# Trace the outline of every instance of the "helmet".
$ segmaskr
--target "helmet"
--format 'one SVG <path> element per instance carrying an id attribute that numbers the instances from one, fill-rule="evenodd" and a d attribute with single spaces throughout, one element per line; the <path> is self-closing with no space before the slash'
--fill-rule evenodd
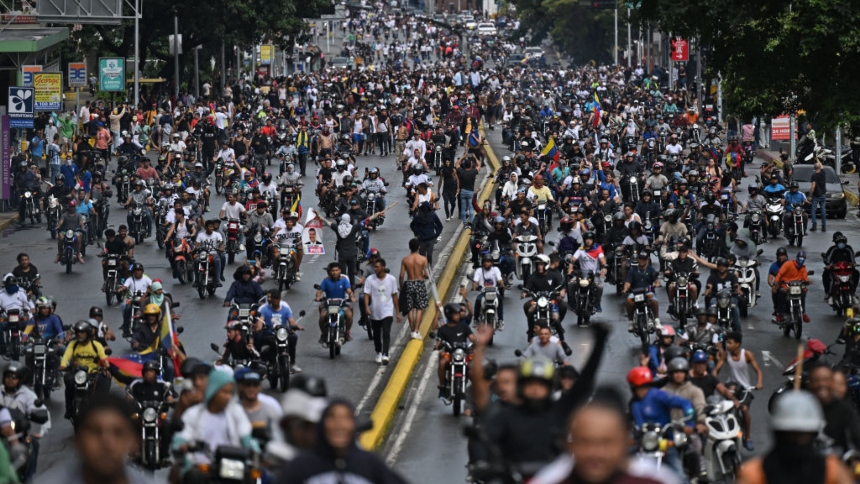
<path id="1" fill-rule="evenodd" d="M 554 375 L 554 365 L 549 361 L 544 359 L 530 358 L 525 360 L 520 364 L 518 374 L 518 381 L 521 382 L 526 380 L 535 379 L 543 381 L 548 384 L 552 382 Z"/>
<path id="2" fill-rule="evenodd" d="M 660 337 L 675 337 L 675 331 L 673 327 L 669 326 L 662 326 L 660 330 Z"/>
<path id="3" fill-rule="evenodd" d="M 491 262 L 493 261 L 493 257 L 489 254 L 483 254 L 481 258 L 482 263 L 487 261 Z"/>
<path id="4" fill-rule="evenodd" d="M 645 189 L 647 190 L 643 190 L 642 197 L 645 197 L 646 195 L 650 197 L 653 197 L 653 194 L 651 190 Z"/>
<path id="5" fill-rule="evenodd" d="M 641 232 L 642 227 L 640 222 L 636 221 L 631 221 L 628 226 L 628 230 L 631 231 L 635 229 Z"/>
<path id="6" fill-rule="evenodd" d="M 266 172 L 265 172 L 262 178 L 263 178 L 264 183 L 268 183 L 271 182 L 272 178 L 272 176 L 270 173 Z"/>
<path id="7" fill-rule="evenodd" d="M 664 168 L 663 167 L 663 163 L 661 162 L 656 162 L 655 164 L 654 162 L 653 169 L 655 170 Z"/>
<path id="8" fill-rule="evenodd" d="M 343 178 L 343 185 L 348 186 L 346 185 L 351 185 L 354 181 L 353 177 L 350 175 L 345 175 Z"/>
<path id="9" fill-rule="evenodd" d="M 185 378 L 189 378 L 194 375 L 203 375 L 207 374 L 211 371 L 212 367 L 208 364 L 197 358 L 192 357 L 185 360 L 182 364 L 180 370 L 181 375 Z"/>
<path id="10" fill-rule="evenodd" d="M 368 173 L 371 177 L 374 175 L 379 175 L 379 169 L 376 167 L 374 167 L 370 169 Z"/>
<path id="11" fill-rule="evenodd" d="M 100 307 L 96 306 L 94 306 L 90 308 L 89 313 L 89 317 L 92 318 L 103 316 L 103 311 Z"/>
<path id="12" fill-rule="evenodd" d="M 778 248 L 776 252 L 776 256 L 778 256 L 782 255 L 787 256 L 787 251 L 785 248 L 781 247 L 779 248 Z"/>
<path id="13" fill-rule="evenodd" d="M 818 401 L 813 395 L 803 390 L 786 392 L 776 399 L 771 418 L 771 428 L 778 432 L 802 432 L 815 433 L 819 432 L 825 423 L 822 410 Z"/>
<path id="14" fill-rule="evenodd" d="M 147 371 L 152 370 L 156 372 L 157 374 L 160 370 L 160 366 L 157 360 L 151 360 L 146 362 L 143 366 L 142 373 L 144 373 Z"/>
<path id="15" fill-rule="evenodd" d="M 512 160 L 510 156 L 504 156 L 502 159 L 503 164 L 507 164 L 511 162 Z"/>
<path id="16" fill-rule="evenodd" d="M 501 216 L 497 216 L 494 220 L 494 224 L 504 224 L 505 222 L 505 218 Z"/>
<path id="17" fill-rule="evenodd" d="M 677 183 L 680 185 L 688 185 L 688 183 L 687 179 L 682 177 L 683 178 L 678 179 Z"/>
<path id="18" fill-rule="evenodd" d="M 345 169 L 346 168 L 346 164 L 345 160 L 341 159 L 338 159 L 336 163 L 336 168 L 341 169 L 341 168 Z"/>
<path id="19" fill-rule="evenodd" d="M 90 334 L 92 327 L 88 321 L 84 320 L 78 320 L 73 326 L 73 333 L 85 333 Z"/>
<path id="20" fill-rule="evenodd" d="M 547 255 L 541 254 L 536 257 L 536 264 L 541 264 L 541 263 L 548 266 L 550 262 L 550 258 Z"/>
<path id="21" fill-rule="evenodd" d="M 459 313 L 461 309 L 459 304 L 450 302 L 444 306 L 444 315 L 447 320 L 451 320 L 454 314 Z"/>
<path id="22" fill-rule="evenodd" d="M 642 366 L 635 367 L 628 372 L 626 379 L 629 384 L 634 387 L 639 387 L 649 385 L 653 382 L 653 377 L 649 368 Z"/>
<path id="23" fill-rule="evenodd" d="M 709 360 L 708 355 L 702 350 L 696 350 L 693 354 L 691 358 L 691 362 L 694 363 L 700 363 L 705 362 L 706 364 Z"/>
<path id="24" fill-rule="evenodd" d="M 65 176 L 61 173 L 58 173 L 56 176 L 55 180 L 59 182 L 63 181 L 65 180 Z"/>
<path id="25" fill-rule="evenodd" d="M 758 191 L 759 187 L 755 184 L 751 184 L 748 188 L 748 192 L 751 193 L 755 191 Z"/>
<path id="26" fill-rule="evenodd" d="M 43 296 L 38 298 L 35 304 L 36 308 L 40 309 L 43 308 L 51 308 L 51 304 L 46 297 Z"/>
<path id="27" fill-rule="evenodd" d="M 325 380 L 319 377 L 307 375 L 298 375 L 291 380 L 290 387 L 291 390 L 299 390 L 304 392 L 313 397 L 327 397 L 327 389 Z"/>
<path id="28" fill-rule="evenodd" d="M 71 200 L 70 202 L 69 200 L 68 208 L 75 208 L 77 206 L 77 202 L 75 200 Z"/>
<path id="29" fill-rule="evenodd" d="M 226 327 L 227 330 L 238 330 L 242 328 L 242 323 L 238 320 L 231 320 L 227 322 Z"/>
<path id="30" fill-rule="evenodd" d="M 621 212 L 616 212 L 613 216 L 613 220 L 615 221 L 619 220 L 623 221 L 624 219 L 625 218 L 623 213 Z"/>
<path id="31" fill-rule="evenodd" d="M 726 258 L 722 257 L 718 257 L 716 260 L 716 266 L 724 266 L 728 267 L 729 265 L 728 261 Z"/>
<path id="32" fill-rule="evenodd" d="M 19 386 L 22 385 L 27 373 L 27 367 L 22 363 L 16 361 L 12 361 L 3 368 L 2 376 L 3 374 L 4 380 L 6 375 L 11 373 L 17 377 Z"/>
<path id="33" fill-rule="evenodd" d="M 789 186 L 790 189 L 797 188 L 799 188 L 799 183 L 795 181 L 792 181 Z"/>
<path id="34" fill-rule="evenodd" d="M 571 185 L 580 184 L 581 184 L 581 180 L 579 177 L 575 176 L 576 177 L 573 177 L 571 181 Z"/>
<path id="35" fill-rule="evenodd" d="M 708 309 L 703 306 L 697 308 L 695 312 L 695 316 L 707 316 L 708 312 Z"/>
<path id="36" fill-rule="evenodd" d="M 146 305 L 143 312 L 144 315 L 158 315 L 160 312 L 160 308 L 157 304 L 151 303 L 147 305 Z"/>
<path id="37" fill-rule="evenodd" d="M 589 230 L 590 231 L 586 231 L 582 236 L 583 241 L 590 238 L 590 239 L 595 240 L 595 234 L 594 232 Z"/>
<path id="38" fill-rule="evenodd" d="M 689 371 L 689 362 L 685 358 L 677 357 L 668 362 L 667 368 L 669 373 L 673 373 L 677 371 L 682 371 L 686 372 Z"/>
<path id="39" fill-rule="evenodd" d="M 836 242 L 838 238 L 844 238 L 844 236 L 842 232 L 841 231 L 837 231 L 833 234 L 832 241 L 835 242 Z"/>

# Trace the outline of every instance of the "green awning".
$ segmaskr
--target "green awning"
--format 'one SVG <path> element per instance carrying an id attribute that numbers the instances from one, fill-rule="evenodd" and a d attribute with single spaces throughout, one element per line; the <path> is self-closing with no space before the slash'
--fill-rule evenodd
<path id="1" fill-rule="evenodd" d="M 67 39 L 69 34 L 69 29 L 65 27 L 40 27 L 36 28 L 10 28 L 0 31 L 0 53 L 37 53 L 49 48 Z"/>

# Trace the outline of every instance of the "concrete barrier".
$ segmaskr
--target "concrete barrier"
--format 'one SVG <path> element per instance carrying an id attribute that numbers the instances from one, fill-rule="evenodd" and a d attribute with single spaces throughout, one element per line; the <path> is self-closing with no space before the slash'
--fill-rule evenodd
<path id="1" fill-rule="evenodd" d="M 384 442 L 400 401 L 411 379 L 425 348 L 425 338 L 437 317 L 437 302 L 431 297 L 430 303 L 424 312 L 419 330 L 423 340 L 409 339 L 380 397 L 371 413 L 372 429 L 362 434 L 360 440 L 362 447 L 369 450 L 377 450 Z M 468 247 L 471 231 L 463 230 L 458 239 L 442 273 L 437 281 L 438 294 L 443 301 L 447 300 L 452 289 L 456 289 L 456 275 L 464 259 L 469 253 Z M 480 192 L 478 199 L 480 205 L 485 200 L 492 198 L 495 188 L 495 174 L 499 167 L 499 161 L 488 142 L 486 148 L 490 176 Z M 482 136 L 486 134 L 481 128 Z"/>

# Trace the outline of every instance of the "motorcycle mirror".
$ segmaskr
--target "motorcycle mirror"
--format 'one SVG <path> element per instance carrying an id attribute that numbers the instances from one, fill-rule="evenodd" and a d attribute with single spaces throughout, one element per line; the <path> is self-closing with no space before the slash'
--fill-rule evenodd
<path id="1" fill-rule="evenodd" d="M 847 180 L 843 180 L 841 181 L 842 185 L 849 185 L 849 181 Z"/>
<path id="2" fill-rule="evenodd" d="M 112 349 L 110 348 L 106 348 L 105 347 L 104 352 L 107 356 L 110 356 L 112 353 Z"/>
<path id="3" fill-rule="evenodd" d="M 553 247 L 557 246 L 555 245 L 557 244 L 553 241 L 549 241 L 548 244 L 549 245 Z"/>
<path id="4" fill-rule="evenodd" d="M 319 290 L 321 290 L 321 288 L 319 284 L 314 284 L 314 289 Z"/>
<path id="5" fill-rule="evenodd" d="M 172 308 L 176 308 L 181 306 L 181 303 L 179 302 L 173 302 L 172 304 Z"/>
<path id="6" fill-rule="evenodd" d="M 384 186 L 387 186 L 385 187 L 389 186 L 389 182 L 384 182 Z M 846 183 L 844 184 L 847 184 L 847 180 Z"/>
<path id="7" fill-rule="evenodd" d="M 28 416 L 28 420 L 40 425 L 47 422 L 49 418 L 49 414 L 47 408 L 38 408 L 32 412 Z M 41 405 L 41 401 L 37 401 Z"/>
<path id="8" fill-rule="evenodd" d="M 216 352 L 220 353 L 218 344 L 212 343 L 211 342 L 210 347 L 211 349 Z"/>
<path id="9" fill-rule="evenodd" d="M 758 249 L 757 252 L 757 257 L 761 255 L 763 253 L 763 249 Z"/>
<path id="10" fill-rule="evenodd" d="M 520 357 L 524 356 L 523 355 L 523 353 L 520 349 L 516 349 L 514 352 L 515 356 Z"/>
<path id="11" fill-rule="evenodd" d="M 523 290 L 523 286 L 524 288 L 523 284 L 518 284 L 518 289 Z"/>
<path id="12" fill-rule="evenodd" d="M 178 334 L 182 334 L 184 331 L 184 327 L 180 326 L 177 326 L 175 329 L 176 333 Z"/>
<path id="13" fill-rule="evenodd" d="M 809 271 L 806 273 L 810 276 L 815 275 L 815 271 Z"/>
<path id="14" fill-rule="evenodd" d="M 305 310 L 301 310 L 299 313 L 299 314 L 300 317 L 304 317 L 306 315 L 306 311 Z"/>

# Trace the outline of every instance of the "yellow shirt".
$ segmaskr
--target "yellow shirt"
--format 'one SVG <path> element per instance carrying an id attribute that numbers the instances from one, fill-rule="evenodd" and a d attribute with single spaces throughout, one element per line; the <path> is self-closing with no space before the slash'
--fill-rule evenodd
<path id="1" fill-rule="evenodd" d="M 68 345 L 60 363 L 60 367 L 67 368 L 71 362 L 77 365 L 81 365 L 87 367 L 89 373 L 92 373 L 99 369 L 99 362 L 107 360 L 107 356 L 101 343 L 94 341 L 82 344 L 76 340 Z"/>
<path id="2" fill-rule="evenodd" d="M 529 189 L 530 198 L 532 198 L 539 202 L 545 202 L 549 200 L 554 200 L 552 193 L 548 187 L 545 185 L 539 189 L 532 185 Z"/>

